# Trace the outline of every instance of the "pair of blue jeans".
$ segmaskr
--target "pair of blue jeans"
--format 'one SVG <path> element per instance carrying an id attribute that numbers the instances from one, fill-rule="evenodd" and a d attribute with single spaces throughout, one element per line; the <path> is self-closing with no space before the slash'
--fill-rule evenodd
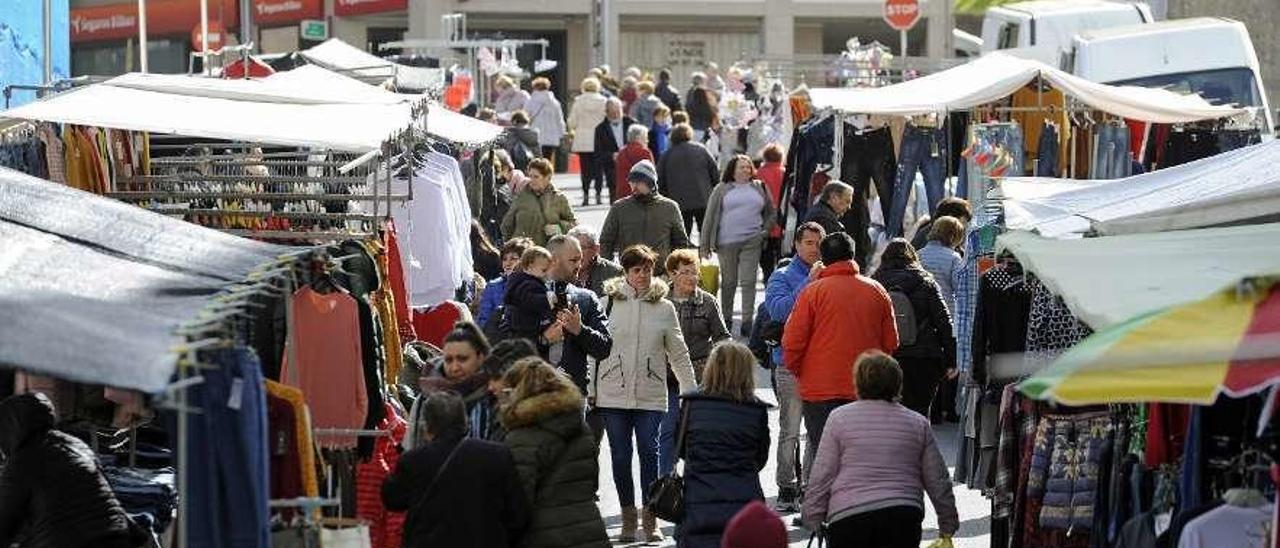
<path id="1" fill-rule="evenodd" d="M 1040 135 L 1037 146 L 1037 159 L 1035 169 L 1035 175 L 1039 177 L 1059 177 L 1060 159 L 1059 155 L 1060 149 L 1058 130 L 1055 125 L 1046 124 Z"/>
<path id="2" fill-rule="evenodd" d="M 1127 126 L 1102 125 L 1095 129 L 1096 148 L 1090 178 L 1095 179 L 1115 179 L 1127 177 L 1131 174 L 1131 165 L 1129 148 L 1130 140 L 1130 134 Z"/>
<path id="3" fill-rule="evenodd" d="M 635 488 L 631 465 L 633 453 L 639 455 L 642 496 L 646 493 L 648 488 L 658 478 L 658 462 L 659 448 L 658 443 L 659 427 L 664 413 L 660 411 L 633 409 L 599 408 L 595 411 L 603 420 L 610 447 L 613 479 L 621 508 L 635 507 Z"/>
<path id="4" fill-rule="evenodd" d="M 676 459 L 675 450 L 675 442 L 680 412 L 679 385 L 668 382 L 667 386 L 668 398 L 668 411 L 662 415 L 659 431 L 658 475 L 664 476 L 670 473 L 674 468 Z"/>
<path id="5" fill-rule="evenodd" d="M 904 216 L 917 171 L 922 172 L 928 203 L 928 210 L 932 213 L 945 195 L 945 184 L 949 154 L 947 145 L 948 135 L 945 127 L 933 128 L 919 127 L 910 124 L 904 131 L 901 144 L 893 193 L 886 229 L 890 238 L 903 236 Z"/>

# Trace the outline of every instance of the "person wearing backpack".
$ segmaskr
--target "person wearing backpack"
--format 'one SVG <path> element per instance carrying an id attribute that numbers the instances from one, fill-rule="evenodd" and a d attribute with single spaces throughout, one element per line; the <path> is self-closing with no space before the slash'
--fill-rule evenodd
<path id="1" fill-rule="evenodd" d="M 930 405 L 944 375 L 953 377 L 955 370 L 955 343 L 952 320 L 943 299 L 939 285 L 921 264 L 916 251 L 906 239 L 897 238 L 889 242 L 881 258 L 880 267 L 873 276 L 888 292 L 893 305 L 899 338 L 899 347 L 893 354 L 900 364 L 904 375 L 902 397 L 902 405 L 929 418 Z"/>

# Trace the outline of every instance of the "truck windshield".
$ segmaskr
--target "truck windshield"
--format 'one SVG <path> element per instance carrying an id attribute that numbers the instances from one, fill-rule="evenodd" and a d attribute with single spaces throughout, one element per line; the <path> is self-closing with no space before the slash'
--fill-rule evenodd
<path id="1" fill-rule="evenodd" d="M 1112 82 L 1111 85 L 1128 85 L 1152 88 L 1161 88 L 1180 93 L 1196 93 L 1210 103 L 1216 105 L 1233 104 L 1252 107 L 1261 106 L 1260 95 L 1256 87 L 1253 72 L 1247 68 L 1231 68 L 1152 76 Z"/>

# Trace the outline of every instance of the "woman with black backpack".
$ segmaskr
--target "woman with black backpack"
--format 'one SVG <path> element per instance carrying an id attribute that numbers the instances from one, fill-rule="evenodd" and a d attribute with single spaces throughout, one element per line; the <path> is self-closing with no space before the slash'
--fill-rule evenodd
<path id="1" fill-rule="evenodd" d="M 906 239 L 898 238 L 890 241 L 882 255 L 880 265 L 873 277 L 889 292 L 898 324 L 900 346 L 894 354 L 903 371 L 902 405 L 929 418 L 930 406 L 942 377 L 955 375 L 955 343 L 952 320 L 942 298 L 940 288 L 932 276 L 922 267 L 915 249 Z"/>

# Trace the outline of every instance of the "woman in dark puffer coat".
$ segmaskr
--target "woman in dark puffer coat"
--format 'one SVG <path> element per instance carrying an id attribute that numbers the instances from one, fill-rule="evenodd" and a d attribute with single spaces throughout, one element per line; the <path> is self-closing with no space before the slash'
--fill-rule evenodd
<path id="1" fill-rule="evenodd" d="M 898 238 L 890 241 L 882 255 L 880 266 L 872 277 L 890 292 L 899 292 L 907 296 L 911 303 L 917 326 L 915 343 L 910 345 L 903 343 L 894 354 L 903 372 L 902 405 L 925 416 L 930 417 L 930 407 L 942 378 L 954 376 L 956 362 L 952 320 L 942 298 L 941 289 L 932 276 L 922 267 L 915 249 L 904 239 Z"/>
<path id="2" fill-rule="evenodd" d="M 522 485 L 533 510 L 532 521 L 521 545 L 525 548 L 607 548 L 610 544 L 601 515 L 595 501 L 599 473 L 595 438 L 584 418 L 585 401 L 580 391 L 569 378 L 538 357 L 520 359 L 503 377 L 503 384 L 510 392 L 510 399 L 502 405 L 501 418 L 507 433 L 504 441 L 514 456 Z"/>
<path id="3" fill-rule="evenodd" d="M 0 546 L 7 547 L 14 543 L 26 548 L 129 548 L 137 546 L 146 539 L 131 523 L 100 470 L 93 451 L 79 439 L 53 429 L 56 415 L 51 401 L 43 394 L 21 394 L 0 401 L 0 449 L 7 458 L 7 464 L 0 473 Z"/>
<path id="4" fill-rule="evenodd" d="M 683 450 L 685 486 L 685 517 L 676 530 L 678 546 L 682 548 L 719 548 L 726 525 L 751 500 L 764 500 L 758 474 L 766 465 L 770 452 L 770 438 L 767 421 L 769 405 L 754 397 L 754 356 L 746 346 L 735 342 L 722 342 L 713 349 L 706 365 L 700 391 L 683 396 L 681 413 L 687 412 L 688 426 Z"/>

